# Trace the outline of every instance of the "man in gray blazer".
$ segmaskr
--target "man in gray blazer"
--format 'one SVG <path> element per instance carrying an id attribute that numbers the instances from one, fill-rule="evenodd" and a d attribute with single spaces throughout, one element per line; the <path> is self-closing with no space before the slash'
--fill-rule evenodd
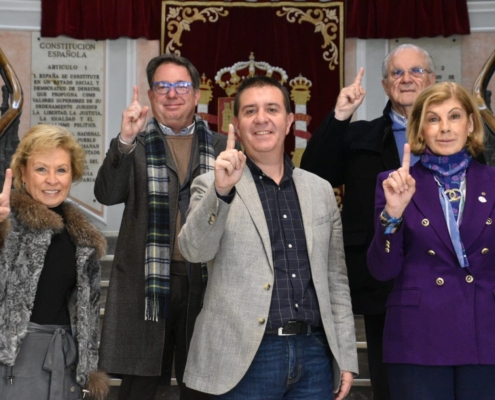
<path id="1" fill-rule="evenodd" d="M 288 91 L 273 78 L 257 76 L 244 80 L 237 93 L 234 105 L 234 123 L 246 154 L 235 149 L 234 127 L 230 125 L 227 149 L 218 156 L 214 170 L 195 179 L 191 188 L 192 195 L 187 220 L 179 235 L 179 245 L 182 253 L 190 262 L 207 262 L 209 279 L 202 310 L 197 318 L 186 366 L 184 381 L 188 387 L 208 393 L 219 399 L 278 399 L 303 398 L 315 400 L 332 399 L 334 391 L 338 400 L 346 396 L 358 371 L 354 324 L 344 257 L 340 216 L 330 184 L 317 176 L 294 167 L 289 157 L 284 154 L 284 141 L 294 119 L 291 112 Z"/>

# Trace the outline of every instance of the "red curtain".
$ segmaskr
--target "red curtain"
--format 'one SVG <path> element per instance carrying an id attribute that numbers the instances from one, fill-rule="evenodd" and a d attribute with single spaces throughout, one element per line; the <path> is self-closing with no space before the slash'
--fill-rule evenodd
<path id="1" fill-rule="evenodd" d="M 307 79 L 306 84 L 309 88 L 309 95 L 305 101 L 305 112 L 298 112 L 293 103 L 292 109 L 296 111 L 296 117 L 307 123 L 306 130 L 297 129 L 295 135 L 306 140 L 333 105 L 340 90 L 344 71 L 343 48 L 343 20 L 344 16 L 343 1 L 317 2 L 286 1 L 282 2 L 231 2 L 227 1 L 201 5 L 196 1 L 170 1 L 165 2 L 163 19 L 164 27 L 161 43 L 163 52 L 178 52 L 190 60 L 207 80 L 211 80 L 211 99 L 208 104 L 207 118 L 215 130 L 225 132 L 221 116 L 224 99 L 235 95 L 221 87 L 232 78 L 233 65 L 246 64 L 252 56 L 255 62 L 261 62 L 283 69 L 287 75 L 285 85 L 291 93 L 296 92 L 298 77 Z M 250 72 L 244 67 L 235 73 L 239 82 Z M 289 155 L 294 147 L 294 136 L 286 141 L 286 150 Z M 257 69 L 255 74 L 267 74 L 266 70 Z M 295 104 L 297 95 L 293 93 Z"/>
<path id="2" fill-rule="evenodd" d="M 417 38 L 422 37 L 449 36 L 455 34 L 470 34 L 470 29 L 467 5 L 467 0 L 369 0 L 346 0 L 347 11 L 346 24 L 346 36 L 364 39 L 377 38 L 383 38 L 387 39 L 403 37 Z"/>
<path id="3" fill-rule="evenodd" d="M 41 35 L 45 37 L 55 37 L 63 34 L 76 39 L 114 39 L 125 36 L 132 38 L 144 37 L 151 40 L 159 39 L 161 28 L 161 0 L 42 0 Z M 467 0 L 347 0 L 346 37 L 381 38 L 449 36 L 453 34 L 470 34 Z"/>
<path id="4" fill-rule="evenodd" d="M 42 0 L 41 37 L 56 37 L 60 35 L 65 35 L 77 39 L 93 39 L 102 40 L 123 37 L 135 38 L 144 37 L 150 40 L 158 40 L 160 36 L 161 8 L 161 0 Z"/>

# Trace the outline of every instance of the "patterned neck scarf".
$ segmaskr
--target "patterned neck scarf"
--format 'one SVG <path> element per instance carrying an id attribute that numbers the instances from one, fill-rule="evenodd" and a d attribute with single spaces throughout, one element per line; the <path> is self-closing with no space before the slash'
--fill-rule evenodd
<path id="1" fill-rule="evenodd" d="M 472 158 L 466 149 L 464 149 L 457 153 L 449 156 L 439 156 L 435 155 L 428 148 L 421 157 L 421 164 L 432 171 L 436 182 L 439 188 L 439 196 L 447 225 L 456 254 L 462 268 L 469 266 L 465 250 L 460 236 L 459 227 L 462 221 L 462 217 L 465 201 L 465 179 L 466 171 Z"/>
<path id="2" fill-rule="evenodd" d="M 151 118 L 146 127 L 145 143 L 147 172 L 149 211 L 147 241 L 145 256 L 145 320 L 157 321 L 161 318 L 166 318 L 168 314 L 170 283 L 170 227 L 168 177 L 165 155 L 165 146 L 161 131 L 155 118 Z M 200 174 L 214 170 L 215 155 L 212 135 L 202 120 L 195 116 L 196 132 L 198 138 L 199 148 Z M 206 266 L 202 265 L 204 275 Z"/>

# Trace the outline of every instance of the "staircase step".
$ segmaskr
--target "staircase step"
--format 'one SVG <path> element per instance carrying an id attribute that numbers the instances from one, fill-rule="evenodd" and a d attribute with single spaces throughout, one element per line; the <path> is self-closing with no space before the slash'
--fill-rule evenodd
<path id="1" fill-rule="evenodd" d="M 110 380 L 110 386 L 115 387 L 119 387 L 121 384 L 121 379 L 113 377 L 111 377 Z M 176 378 L 171 378 L 171 386 L 178 386 L 178 384 Z"/>
<path id="2" fill-rule="evenodd" d="M 111 269 L 114 258 L 114 256 L 112 255 L 106 255 L 100 259 L 101 273 L 101 279 L 104 280 L 108 281 L 110 278 Z"/>
<path id="3" fill-rule="evenodd" d="M 370 386 L 370 382 L 369 379 L 359 379 L 355 378 L 354 381 L 353 386 Z M 110 378 L 110 386 L 115 387 L 119 387 L 121 384 L 121 379 L 117 378 Z M 178 386 L 178 384 L 176 378 L 171 378 L 171 386 Z"/>
<path id="4" fill-rule="evenodd" d="M 117 236 L 106 236 L 107 244 L 107 254 L 112 255 L 114 255 L 117 242 Z"/>

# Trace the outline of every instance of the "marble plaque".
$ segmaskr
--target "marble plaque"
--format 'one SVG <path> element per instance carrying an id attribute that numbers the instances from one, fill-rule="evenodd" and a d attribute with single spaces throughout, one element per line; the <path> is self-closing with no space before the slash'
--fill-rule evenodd
<path id="1" fill-rule="evenodd" d="M 390 41 L 390 51 L 402 44 L 409 43 L 416 45 L 423 48 L 429 52 L 434 62 L 436 70 L 436 82 L 450 81 L 462 84 L 462 78 L 461 74 L 462 68 L 462 62 L 461 43 L 460 36 L 453 35 L 447 38 L 443 37 L 427 38 L 414 39 L 406 38 L 396 39 Z"/>
<path id="2" fill-rule="evenodd" d="M 94 181 L 104 156 L 104 79 L 105 51 L 104 42 L 92 40 L 75 40 L 67 37 L 49 38 L 41 38 L 38 32 L 32 32 L 32 73 L 31 124 L 51 124 L 63 126 L 73 133 L 86 151 L 85 173 L 81 182 L 73 184 L 70 197 L 88 210 L 101 217 L 103 213 L 103 206 L 96 201 L 93 194 Z"/>

